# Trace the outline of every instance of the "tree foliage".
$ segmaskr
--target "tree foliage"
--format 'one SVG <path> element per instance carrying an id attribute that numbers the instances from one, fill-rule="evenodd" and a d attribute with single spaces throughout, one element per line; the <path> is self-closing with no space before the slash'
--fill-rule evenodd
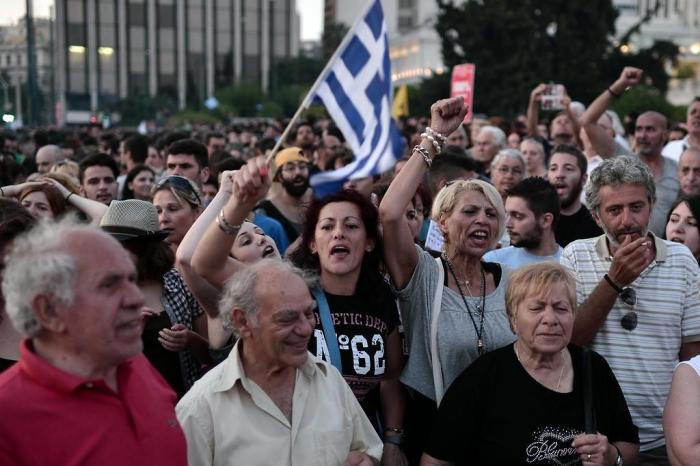
<path id="1" fill-rule="evenodd" d="M 324 29 L 321 40 L 322 44 L 322 51 L 323 61 L 326 62 L 333 54 L 342 41 L 349 29 L 349 27 L 342 23 L 333 23 L 323 28 Z"/>
<path id="2" fill-rule="evenodd" d="M 460 5 L 438 0 L 440 11 L 436 28 L 442 40 L 444 62 L 450 67 L 465 62 L 476 64 L 474 111 L 478 113 L 497 114 L 512 116 L 525 108 L 530 91 L 540 82 L 554 82 L 564 84 L 572 97 L 579 100 L 590 101 L 600 92 L 600 84 L 604 77 L 605 66 L 601 66 L 611 52 L 610 38 L 614 35 L 614 23 L 618 13 L 610 0 L 505 0 L 467 1 Z"/>

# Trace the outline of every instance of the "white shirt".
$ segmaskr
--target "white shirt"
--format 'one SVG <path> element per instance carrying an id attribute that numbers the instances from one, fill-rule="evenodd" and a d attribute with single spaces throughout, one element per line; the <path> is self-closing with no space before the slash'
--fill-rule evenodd
<path id="1" fill-rule="evenodd" d="M 291 423 L 268 395 L 253 381 L 246 376 L 241 362 L 239 340 L 225 361 L 210 371 L 196 383 L 177 405 L 176 414 L 186 435 L 189 465 L 259 465 L 330 466 L 343 464 L 350 451 L 361 451 L 377 459 L 381 458 L 383 445 L 346 382 L 335 368 L 309 354 L 307 361 L 296 372 Z"/>
<path id="2" fill-rule="evenodd" d="M 684 139 L 671 141 L 666 144 L 662 150 L 662 156 L 670 159 L 678 163 L 681 155 L 689 145 L 688 136 L 685 136 Z"/>

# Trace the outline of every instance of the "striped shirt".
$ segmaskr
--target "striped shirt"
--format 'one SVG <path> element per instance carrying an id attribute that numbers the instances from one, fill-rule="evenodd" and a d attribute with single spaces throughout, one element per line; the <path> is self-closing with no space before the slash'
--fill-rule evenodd
<path id="1" fill-rule="evenodd" d="M 638 425 L 642 452 L 665 444 L 662 426 L 662 415 L 682 342 L 700 341 L 700 296 L 698 292 L 700 274 L 697 262 L 685 246 L 660 239 L 652 234 L 656 249 L 656 258 L 630 286 L 636 291 L 637 303 L 630 307 L 618 298 L 589 346 L 607 359 L 623 391 L 634 423 Z M 576 279 L 577 304 L 583 303 L 609 270 L 612 261 L 605 235 L 576 241 L 566 246 L 560 262 L 573 273 Z M 633 310 L 637 313 L 638 326 L 630 332 L 621 326 L 621 318 Z"/>

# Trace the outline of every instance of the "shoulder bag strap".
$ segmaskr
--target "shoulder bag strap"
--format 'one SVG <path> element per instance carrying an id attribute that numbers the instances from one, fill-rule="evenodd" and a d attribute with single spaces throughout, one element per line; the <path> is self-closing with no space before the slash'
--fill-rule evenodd
<path id="1" fill-rule="evenodd" d="M 435 294 L 433 299 L 430 326 L 430 349 L 431 361 L 436 402 L 439 405 L 444 394 L 444 383 L 438 349 L 437 335 L 438 331 L 438 320 L 441 309 L 442 296 L 444 285 L 444 269 L 440 257 L 436 257 L 436 261 L 438 266 L 438 278 L 436 282 L 436 287 Z"/>
<path id="2" fill-rule="evenodd" d="M 585 347 L 582 350 L 582 374 L 584 407 L 584 415 L 585 429 L 586 433 L 593 434 L 597 432 L 595 415 L 593 407 L 592 379 L 591 358 L 591 351 Z"/>
<path id="3" fill-rule="evenodd" d="M 318 287 L 314 287 L 311 291 L 317 303 L 320 318 L 329 354 L 331 364 L 342 374 L 342 366 L 337 338 L 330 314 L 330 310 L 324 291 Z"/>

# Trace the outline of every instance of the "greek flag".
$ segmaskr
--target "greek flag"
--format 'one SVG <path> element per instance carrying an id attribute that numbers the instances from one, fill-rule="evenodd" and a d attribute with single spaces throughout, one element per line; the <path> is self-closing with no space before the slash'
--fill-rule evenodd
<path id="1" fill-rule="evenodd" d="M 391 117 L 392 101 L 391 69 L 386 25 L 380 0 L 374 0 L 363 18 L 357 22 L 334 55 L 326 69 L 327 73 L 309 93 L 315 101 L 321 101 L 344 136 L 355 157 L 352 163 L 338 170 L 320 173 L 311 177 L 310 183 L 317 197 L 339 191 L 346 180 L 376 175 L 392 168 L 396 161 L 403 154 L 404 142 Z"/>

